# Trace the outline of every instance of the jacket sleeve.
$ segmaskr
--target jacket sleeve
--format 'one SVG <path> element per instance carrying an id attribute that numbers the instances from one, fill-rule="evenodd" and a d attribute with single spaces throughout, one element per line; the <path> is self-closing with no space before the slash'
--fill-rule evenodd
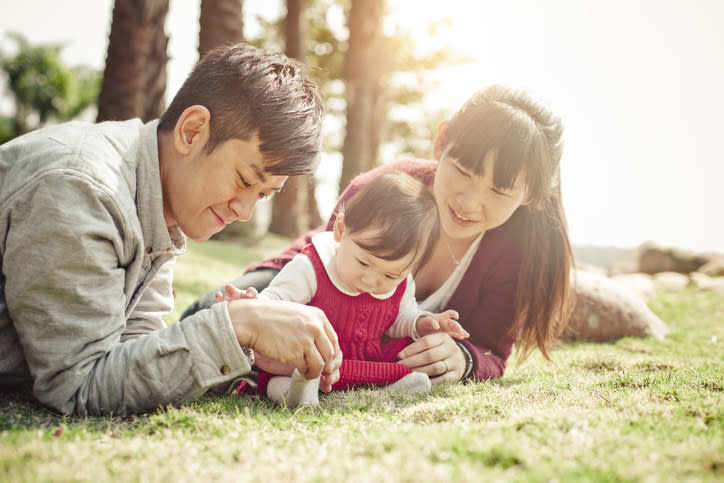
<path id="1" fill-rule="evenodd" d="M 43 403 L 65 414 L 125 414 L 148 411 L 166 405 L 178 405 L 205 392 L 209 388 L 249 371 L 250 366 L 235 337 L 225 304 L 219 304 L 171 326 L 122 342 L 122 335 L 127 328 L 125 284 L 129 282 L 129 237 L 124 236 L 125 214 L 113 197 L 89 180 L 64 174 L 46 177 L 16 196 L 9 209 L 13 220 L 6 234 L 3 255 L 3 268 L 6 278 L 5 292 L 9 314 L 15 327 L 34 381 L 34 394 Z M 153 307 L 153 297 L 143 302 L 145 313 L 162 312 L 167 306 Z"/>
<path id="2" fill-rule="evenodd" d="M 124 341 L 166 327 L 163 317 L 173 310 L 173 267 L 177 258 L 173 257 L 160 267 L 146 288 L 126 321 L 126 328 L 120 338 Z"/>

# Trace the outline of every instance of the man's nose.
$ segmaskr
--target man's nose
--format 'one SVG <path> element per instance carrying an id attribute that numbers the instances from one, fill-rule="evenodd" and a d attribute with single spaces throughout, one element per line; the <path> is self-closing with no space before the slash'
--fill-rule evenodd
<path id="1" fill-rule="evenodd" d="M 249 220 L 253 212 L 254 207 L 258 199 L 249 200 L 251 199 L 238 198 L 234 198 L 230 203 L 230 207 L 233 212 L 238 220 L 244 222 Z"/>

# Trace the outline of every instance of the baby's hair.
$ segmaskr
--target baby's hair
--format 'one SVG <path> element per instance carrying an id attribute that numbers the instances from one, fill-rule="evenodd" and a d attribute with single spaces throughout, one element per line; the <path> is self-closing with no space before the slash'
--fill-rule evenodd
<path id="1" fill-rule="evenodd" d="M 425 264 L 431 256 L 440 234 L 440 220 L 434 197 L 423 183 L 403 172 L 394 172 L 380 176 L 369 183 L 347 201 L 339 211 L 343 213 L 345 227 L 350 234 L 374 228 L 378 230 L 379 236 L 371 239 L 355 240 L 357 244 L 377 257 L 386 260 L 398 260 L 413 253 L 411 264 L 413 270 Z"/>

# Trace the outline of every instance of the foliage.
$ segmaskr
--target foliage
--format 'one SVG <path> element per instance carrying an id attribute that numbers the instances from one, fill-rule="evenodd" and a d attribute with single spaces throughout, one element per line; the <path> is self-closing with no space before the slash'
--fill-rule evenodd
<path id="1" fill-rule="evenodd" d="M 95 103 L 100 89 L 101 73 L 86 67 L 78 67 L 70 68 L 63 65 L 60 56 L 63 46 L 59 44 L 32 45 L 20 34 L 11 33 L 6 36 L 15 43 L 17 51 L 13 56 L 0 51 L 0 64 L 7 77 L 8 87 L 15 100 L 15 111 L 9 131 L 6 125 L 11 121 L 7 119 L 0 123 L 0 135 L 8 137 L 0 137 L 0 143 L 31 130 L 42 126 L 50 120 L 63 121 L 73 119 L 89 106 Z"/>
<path id="2" fill-rule="evenodd" d="M 429 156 L 437 126 L 446 113 L 426 111 L 422 106 L 424 95 L 438 85 L 431 78 L 430 73 L 440 67 L 462 63 L 470 60 L 457 52 L 452 46 L 446 45 L 429 52 L 419 52 L 410 33 L 398 26 L 389 31 L 385 40 L 387 53 L 391 54 L 389 71 L 385 78 L 388 90 L 389 106 L 389 117 L 382 143 L 394 143 L 396 152 L 406 152 L 419 157 Z M 343 76 L 344 57 L 348 47 L 348 29 L 344 21 L 349 14 L 350 0 L 310 0 L 306 13 L 308 31 L 306 60 L 313 78 L 320 86 L 320 90 L 326 104 L 327 115 L 341 119 L 336 124 L 343 126 L 346 106 Z M 260 25 L 259 36 L 246 38 L 248 42 L 258 47 L 284 50 L 283 27 L 284 18 L 269 21 L 258 14 L 254 21 Z M 453 27 L 448 19 L 443 18 L 430 24 L 427 31 L 435 38 L 442 30 Z M 340 151 L 344 135 L 332 134 L 325 137 L 327 151 Z M 414 112 L 413 116 L 397 116 L 398 111 Z"/>
<path id="3" fill-rule="evenodd" d="M 143 416 L 68 418 L 51 413 L 22 395 L 0 393 L 0 473 L 6 481 L 132 480 L 157 481 L 193 480 L 246 481 L 721 481 L 724 476 L 724 329 L 724 297 L 690 288 L 682 292 L 660 293 L 650 306 L 673 329 L 666 341 L 628 338 L 605 344 L 581 343 L 557 347 L 553 353 L 555 364 L 547 363 L 536 353 L 521 367 L 510 367 L 502 379 L 475 384 L 436 386 L 430 395 L 406 395 L 371 389 L 323 395 L 320 407 L 288 410 L 256 398 L 206 396 L 179 409 L 169 408 Z M 178 259 L 176 275 L 177 294 L 199 281 L 201 291 L 237 274 L 239 268 L 229 267 L 231 274 L 221 272 L 221 267 L 262 257 L 263 251 L 249 252 L 229 243 L 190 244 L 189 253 Z M 273 239 L 275 247 L 286 240 Z"/>

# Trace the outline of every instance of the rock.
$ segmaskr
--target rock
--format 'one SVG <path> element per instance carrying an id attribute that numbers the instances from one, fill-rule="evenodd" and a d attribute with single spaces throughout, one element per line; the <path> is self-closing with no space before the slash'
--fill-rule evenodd
<path id="1" fill-rule="evenodd" d="M 622 274 L 634 273 L 638 273 L 639 271 L 638 253 L 634 251 L 625 257 L 613 263 L 609 269 L 608 274 L 612 276 Z"/>
<path id="2" fill-rule="evenodd" d="M 698 289 L 703 290 L 714 291 L 724 296 L 724 277 L 712 277 L 700 272 L 692 272 L 689 276 L 692 282 Z"/>
<path id="3" fill-rule="evenodd" d="M 681 290 L 689 284 L 690 280 L 688 276 L 677 272 L 661 272 L 653 275 L 653 280 L 656 287 L 664 290 L 673 291 Z"/>
<path id="4" fill-rule="evenodd" d="M 698 268 L 697 272 L 698 271 L 710 276 L 724 276 L 724 258 L 716 256 L 711 256 L 705 264 Z"/>
<path id="5" fill-rule="evenodd" d="M 652 312 L 641 297 L 622 283 L 592 272 L 577 270 L 574 273 L 574 287 L 576 302 L 568 324 L 560 337 L 564 340 L 607 341 L 627 336 L 638 337 L 653 337 L 661 340 L 669 331 L 668 326 Z"/>
<path id="6" fill-rule="evenodd" d="M 706 274 L 699 272 L 693 272 L 689 274 L 690 280 L 696 288 L 706 290 L 711 288 L 712 284 L 712 277 Z"/>
<path id="7" fill-rule="evenodd" d="M 709 261 L 707 256 L 694 253 L 694 252 L 677 248 L 668 248 L 660 247 L 650 242 L 641 246 L 638 250 L 639 271 L 645 273 L 653 274 L 661 272 L 674 272 L 687 274 L 698 269 Z"/>
<path id="8" fill-rule="evenodd" d="M 626 286 L 630 290 L 638 295 L 645 301 L 655 298 L 656 294 L 656 288 L 652 276 L 648 274 L 638 273 L 632 273 L 628 274 L 622 274 L 610 277 L 611 279 Z"/>

